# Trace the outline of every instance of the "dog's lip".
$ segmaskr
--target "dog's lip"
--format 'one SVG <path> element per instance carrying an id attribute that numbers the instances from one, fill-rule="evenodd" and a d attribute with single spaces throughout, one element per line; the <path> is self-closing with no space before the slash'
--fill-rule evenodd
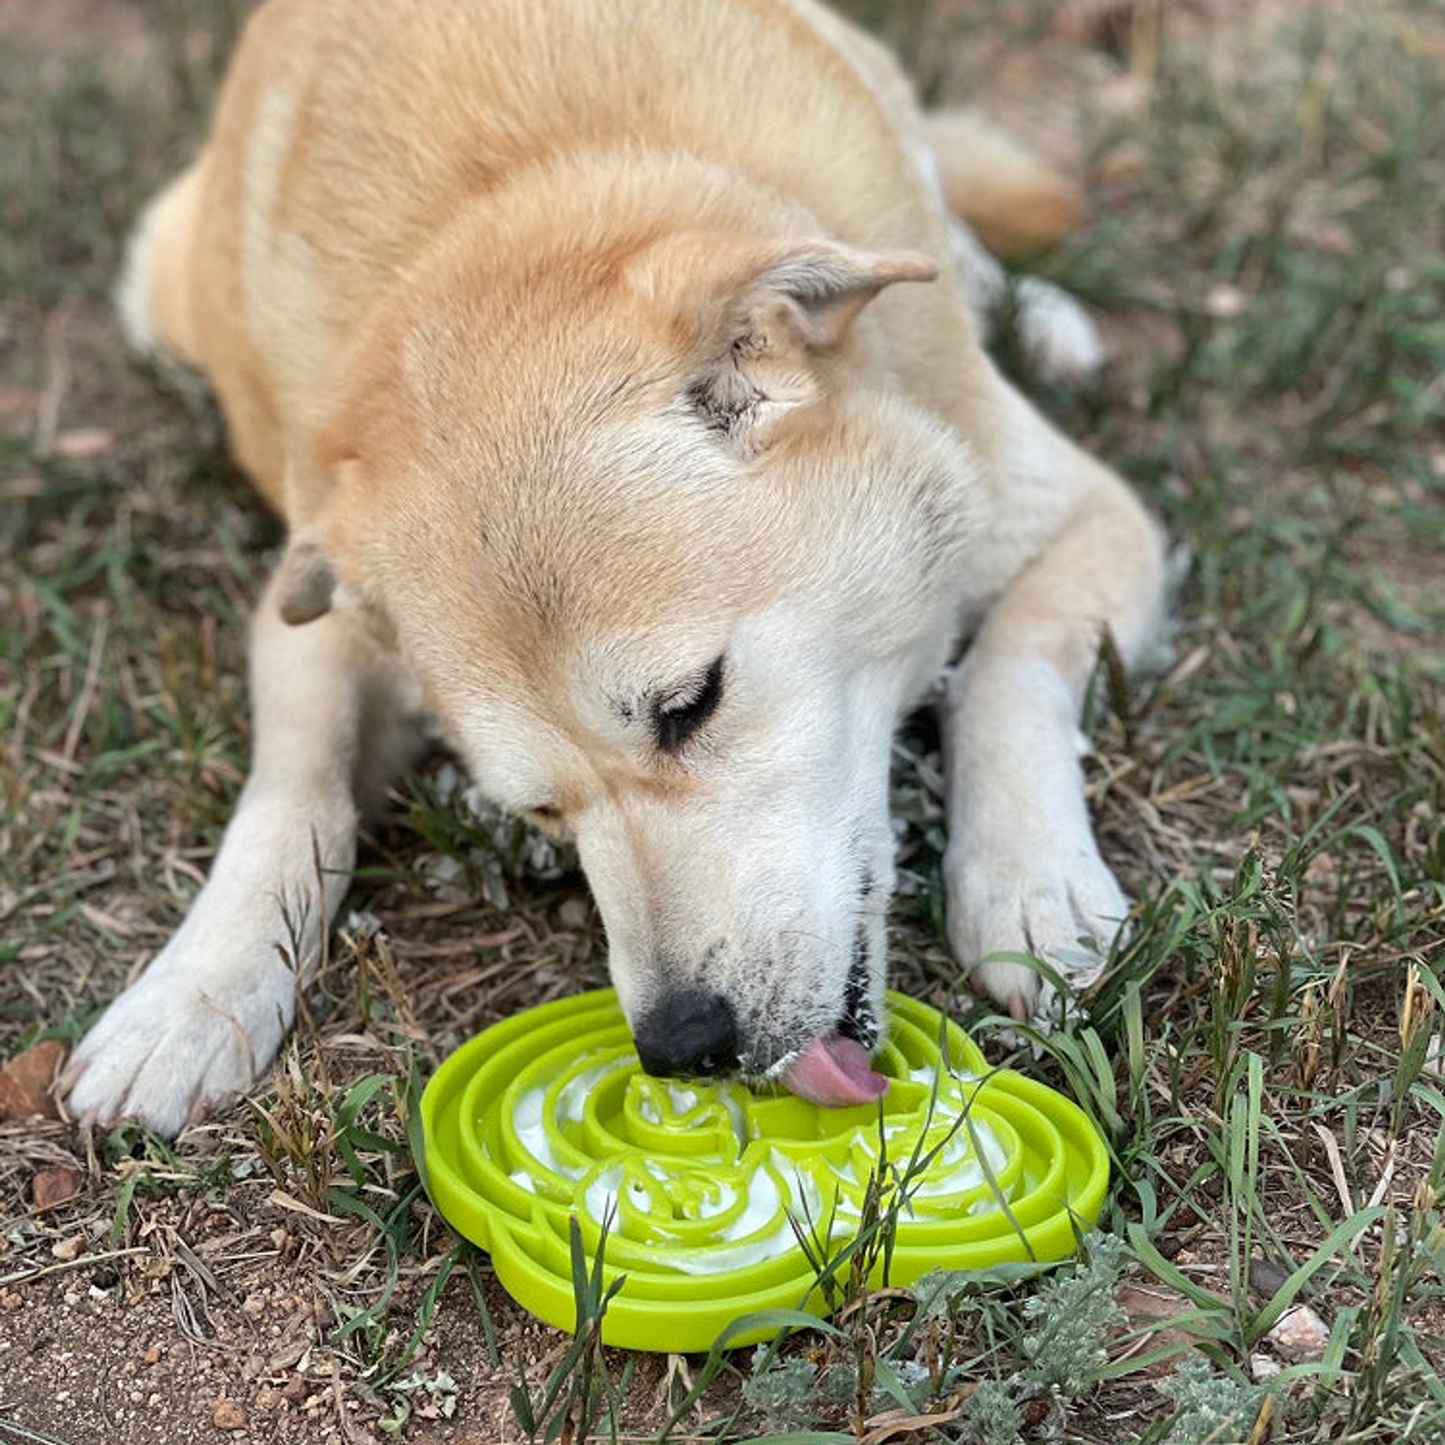
<path id="1" fill-rule="evenodd" d="M 835 1027 L 837 1033 L 871 1051 L 878 1037 L 878 1025 L 868 990 L 868 954 L 865 940 L 860 932 L 855 947 L 845 990 L 845 1004 Z"/>

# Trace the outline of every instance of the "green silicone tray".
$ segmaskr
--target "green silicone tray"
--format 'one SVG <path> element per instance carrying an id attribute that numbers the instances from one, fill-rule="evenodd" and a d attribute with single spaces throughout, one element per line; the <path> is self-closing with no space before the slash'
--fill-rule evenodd
<path id="1" fill-rule="evenodd" d="M 781 1307 L 823 1313 L 823 1302 L 787 1216 L 820 1229 L 836 1203 L 833 1251 L 850 1239 L 879 1146 L 879 1105 L 830 1110 L 784 1093 L 754 1092 L 738 1084 L 658 1080 L 641 1072 L 615 993 L 603 989 L 526 1010 L 484 1031 L 445 1060 L 421 1100 L 428 1191 L 453 1228 L 490 1252 L 499 1281 L 518 1302 L 553 1326 L 575 1326 L 568 1219 L 575 1214 L 589 1253 L 595 1253 L 603 1216 L 615 1211 L 605 1246 L 605 1279 L 627 1276 L 603 1319 L 603 1341 L 630 1348 L 704 1351 L 739 1314 Z M 993 1071 L 965 1032 L 927 1005 L 891 993 L 889 1037 L 874 1055 L 874 1067 L 893 1081 L 881 1104 L 888 1156 L 903 1162 L 922 1138 L 924 1151 L 943 1143 L 898 1223 L 888 1280 L 906 1286 L 934 1267 L 969 1269 L 1022 1260 L 1056 1261 L 1074 1252 L 1076 1234 L 1096 1221 L 1108 1183 L 1108 1154 L 1094 1126 L 1074 1102 L 1017 1072 Z M 731 1338 L 730 1345 L 751 1344 L 773 1332 L 765 1327 Z"/>

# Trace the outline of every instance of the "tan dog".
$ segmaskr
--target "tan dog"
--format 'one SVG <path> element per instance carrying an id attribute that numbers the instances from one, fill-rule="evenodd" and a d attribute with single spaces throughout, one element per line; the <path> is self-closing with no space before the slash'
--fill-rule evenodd
<path id="1" fill-rule="evenodd" d="M 199 366 L 217 389 L 239 458 L 291 528 L 291 543 L 253 623 L 254 764 L 208 883 L 176 936 L 81 1044 L 72 1072 L 74 1110 L 174 1131 L 206 1103 L 250 1085 L 294 1017 L 297 961 L 313 957 L 353 862 L 359 810 L 405 760 L 429 710 L 492 798 L 574 838 L 608 931 L 611 971 L 648 1069 L 774 1078 L 823 1103 L 867 1102 L 883 1088 L 866 1059 L 879 1032 L 892 842 L 887 810 L 890 734 L 968 633 L 975 636 L 948 690 L 950 937 L 981 985 L 1022 1018 L 1041 1002 L 1037 973 L 989 954 L 1027 949 L 1073 977 L 1094 969 L 1127 908 L 1094 843 L 1081 791 L 1075 716 L 1105 627 L 1128 657 L 1147 640 L 1161 588 L 1161 539 L 1117 477 L 1054 432 L 988 362 L 970 306 L 997 280 L 994 264 L 947 211 L 979 220 L 993 241 L 1057 234 L 1077 210 L 1070 188 L 991 131 L 919 115 L 900 72 L 876 44 L 809 0 L 272 0 L 250 20 L 205 151 L 145 214 L 120 299 L 133 336 Z M 1057 365 L 1087 364 L 1091 334 L 1055 295 L 1034 317 L 1040 351 Z"/>

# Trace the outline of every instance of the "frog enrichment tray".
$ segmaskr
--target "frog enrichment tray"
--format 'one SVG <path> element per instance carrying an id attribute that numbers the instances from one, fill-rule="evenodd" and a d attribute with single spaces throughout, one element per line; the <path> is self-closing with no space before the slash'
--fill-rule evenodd
<path id="1" fill-rule="evenodd" d="M 829 1257 L 852 1238 L 881 1152 L 900 1170 L 915 1156 L 928 1164 L 910 1183 L 890 1254 L 889 1283 L 906 1286 L 934 1267 L 958 1270 L 1065 1258 L 1096 1219 L 1108 1184 L 1108 1155 L 1095 1127 L 1072 1100 L 1011 1070 L 991 1070 L 977 1047 L 958 1026 L 927 1005 L 891 993 L 889 1034 L 872 1063 L 891 1083 L 880 1102 L 834 1109 L 733 1083 L 657 1079 L 642 1072 L 613 990 L 599 990 L 523 1011 L 472 1038 L 441 1065 L 421 1098 L 427 1188 L 438 1209 L 459 1233 L 489 1251 L 499 1281 L 518 1302 L 548 1323 L 568 1330 L 575 1326 L 569 1220 L 575 1216 L 590 1257 L 607 1219 L 604 1280 L 627 1276 L 602 1321 L 605 1343 L 655 1350 L 704 1351 L 738 1315 L 777 1307 L 824 1313 L 824 1300 L 794 1227 L 820 1242 L 832 1218 Z M 751 1343 L 773 1332 L 766 1325 L 729 1339 L 730 1346 Z"/>

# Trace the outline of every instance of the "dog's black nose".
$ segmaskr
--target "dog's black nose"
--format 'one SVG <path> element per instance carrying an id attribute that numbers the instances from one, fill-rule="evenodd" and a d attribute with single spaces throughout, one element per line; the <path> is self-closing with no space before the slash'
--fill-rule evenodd
<path id="1" fill-rule="evenodd" d="M 633 1033 L 638 1056 L 644 1071 L 655 1076 L 705 1076 L 723 1073 L 736 1067 L 738 1042 L 735 1019 L 729 1002 L 720 995 L 696 989 L 687 989 L 665 995 L 639 1022 Z"/>

